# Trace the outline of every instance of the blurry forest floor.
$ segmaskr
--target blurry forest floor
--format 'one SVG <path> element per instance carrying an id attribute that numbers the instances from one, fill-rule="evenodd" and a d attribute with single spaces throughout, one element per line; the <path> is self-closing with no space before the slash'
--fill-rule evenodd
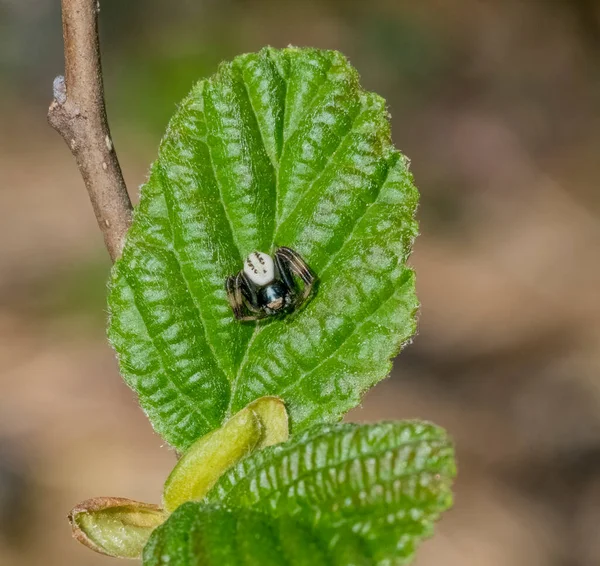
<path id="1" fill-rule="evenodd" d="M 375 46 L 367 55 L 356 42 L 355 23 L 340 20 L 341 2 L 308 3 L 293 30 L 274 27 L 276 36 L 264 40 L 259 24 L 273 12 L 255 12 L 245 17 L 245 51 L 265 44 L 307 43 L 343 49 L 362 73 L 364 85 L 385 95 L 390 102 L 396 142 L 412 159 L 416 181 L 422 192 L 421 231 L 411 262 L 417 270 L 421 309 L 419 334 L 396 361 L 392 377 L 376 387 L 349 420 L 423 418 L 447 427 L 457 442 L 459 466 L 455 508 L 437 527 L 436 536 L 421 547 L 416 566 L 597 566 L 600 562 L 600 195 L 600 43 L 590 42 L 577 22 L 509 1 L 501 11 L 485 10 L 476 0 L 460 2 L 465 10 L 449 13 L 432 0 L 406 12 L 434 37 L 446 25 L 454 57 L 434 84 L 417 78 L 427 95 L 408 97 L 405 84 L 395 82 L 407 69 L 392 55 L 382 61 Z M 73 504 L 95 495 L 113 495 L 158 502 L 163 481 L 174 462 L 174 455 L 156 436 L 121 379 L 105 335 L 105 285 L 110 268 L 82 182 L 64 142 L 45 125 L 45 101 L 29 102 L 0 89 L 0 449 L 0 566 L 108 565 L 108 561 L 71 541 L 66 515 Z M 122 126 L 126 113 L 116 102 L 113 123 L 117 147 L 132 195 L 141 183 L 156 149 Z M 393 8 L 382 0 L 381 17 L 383 29 Z M 311 17 L 320 24 L 297 32 Z M 119 78 L 107 76 L 109 89 Z"/>

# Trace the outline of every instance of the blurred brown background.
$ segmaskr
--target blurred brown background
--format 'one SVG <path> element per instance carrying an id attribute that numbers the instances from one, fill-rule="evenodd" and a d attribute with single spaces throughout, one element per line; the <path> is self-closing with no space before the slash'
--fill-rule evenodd
<path id="1" fill-rule="evenodd" d="M 361 73 L 365 87 L 386 96 L 392 113 L 395 142 L 410 158 L 422 194 L 421 231 L 413 258 L 423 307 L 418 338 L 398 358 L 392 378 L 376 387 L 351 419 L 421 417 L 446 426 L 456 439 L 460 463 L 455 509 L 438 525 L 437 536 L 422 546 L 417 566 L 591 566 L 600 564 L 600 4 L 594 0 L 371 0 L 367 1 L 207 0 L 102 0 L 101 20 L 108 108 L 116 146 L 132 194 L 138 191 L 170 114 L 195 80 L 213 72 L 220 60 L 264 46 L 309 45 L 343 50 Z M 59 0 L 0 0 L 0 566 L 100 565 L 111 563 L 72 542 L 65 515 L 76 502 L 95 495 L 119 495 L 155 502 L 175 457 L 154 433 L 121 379 L 105 336 L 105 283 L 110 266 L 83 186 L 66 146 L 44 121 L 53 77 L 63 71 Z"/>

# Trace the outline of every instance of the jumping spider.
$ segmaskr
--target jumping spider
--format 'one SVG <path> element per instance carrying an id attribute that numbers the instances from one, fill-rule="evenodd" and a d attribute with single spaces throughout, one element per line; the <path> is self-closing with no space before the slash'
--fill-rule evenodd
<path id="1" fill-rule="evenodd" d="M 311 294 L 316 278 L 306 263 L 298 253 L 287 247 L 278 247 L 274 253 L 274 257 L 264 253 L 256 251 L 252 253 L 245 259 L 243 268 L 236 276 L 227 276 L 226 285 L 227 296 L 235 317 L 238 321 L 252 321 L 279 314 L 291 312 L 303 304 Z M 303 288 L 299 290 L 294 277 L 299 278 L 303 283 Z"/>

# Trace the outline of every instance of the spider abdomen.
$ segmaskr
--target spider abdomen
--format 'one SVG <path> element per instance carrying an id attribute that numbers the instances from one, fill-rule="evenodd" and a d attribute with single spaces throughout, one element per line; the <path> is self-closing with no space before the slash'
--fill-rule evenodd
<path id="1" fill-rule="evenodd" d="M 281 311 L 289 302 L 288 297 L 290 291 L 282 282 L 276 281 L 259 289 L 258 294 L 259 304 L 260 304 L 274 312 Z"/>

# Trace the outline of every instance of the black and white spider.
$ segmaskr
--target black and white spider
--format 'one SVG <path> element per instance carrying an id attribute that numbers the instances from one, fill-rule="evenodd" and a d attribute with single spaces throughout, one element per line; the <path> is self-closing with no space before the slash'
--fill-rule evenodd
<path id="1" fill-rule="evenodd" d="M 287 247 L 279 247 L 274 253 L 274 257 L 258 251 L 252 253 L 245 259 L 243 268 L 236 276 L 227 276 L 226 285 L 227 296 L 235 317 L 238 321 L 249 321 L 261 319 L 269 316 L 291 312 L 303 304 L 311 294 L 316 278 L 306 263 L 298 253 Z M 302 289 L 297 288 L 296 277 L 302 281 Z"/>

